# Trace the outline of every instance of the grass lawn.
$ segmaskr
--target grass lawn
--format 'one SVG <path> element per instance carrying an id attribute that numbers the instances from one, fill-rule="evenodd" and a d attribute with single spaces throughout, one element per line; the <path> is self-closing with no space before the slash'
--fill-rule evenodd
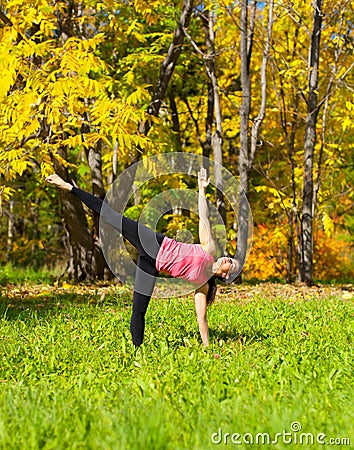
<path id="1" fill-rule="evenodd" d="M 1 287 L 0 303 L 0 449 L 12 450 L 51 449 L 89 449 L 96 450 L 125 449 L 162 449 L 271 448 L 354 448 L 353 349 L 353 288 L 342 289 L 329 287 L 311 288 L 263 284 L 252 286 L 236 286 L 223 292 L 209 310 L 210 346 L 205 350 L 201 345 L 191 298 L 152 300 L 147 315 L 145 342 L 138 350 L 132 347 L 129 330 L 131 293 L 122 288 L 31 285 Z"/>

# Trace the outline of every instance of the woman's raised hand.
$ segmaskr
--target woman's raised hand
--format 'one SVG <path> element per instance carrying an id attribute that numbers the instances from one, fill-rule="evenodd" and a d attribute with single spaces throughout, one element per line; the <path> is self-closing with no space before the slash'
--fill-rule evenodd
<path id="1" fill-rule="evenodd" d="M 198 183 L 199 189 L 206 189 L 210 182 L 210 178 L 207 178 L 207 173 L 206 169 L 202 167 L 198 173 Z"/>
<path id="2" fill-rule="evenodd" d="M 65 182 L 60 176 L 56 174 L 49 175 L 46 179 L 47 182 L 56 186 L 64 190 L 66 190 L 71 191 L 71 190 L 73 186 L 69 183 Z"/>

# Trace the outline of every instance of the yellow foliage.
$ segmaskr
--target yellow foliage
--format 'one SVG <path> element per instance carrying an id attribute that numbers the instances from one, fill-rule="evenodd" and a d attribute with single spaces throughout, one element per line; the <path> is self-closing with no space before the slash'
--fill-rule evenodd
<path id="1" fill-rule="evenodd" d="M 7 186 L 1 186 L 0 184 L 0 205 L 3 200 L 7 201 L 15 192 L 15 190 L 14 189 Z"/>
<path id="2" fill-rule="evenodd" d="M 333 235 L 334 229 L 334 223 L 330 216 L 326 213 L 323 213 L 322 220 L 323 225 L 324 229 L 324 232 L 327 237 L 331 237 Z"/>
<path id="3" fill-rule="evenodd" d="M 245 265 L 244 274 L 246 279 L 254 279 L 265 280 L 275 278 L 285 279 L 286 275 L 287 251 L 287 246 L 286 225 L 282 227 L 269 228 L 263 225 L 258 225 L 254 231 L 253 246 Z M 324 230 L 319 230 L 315 233 L 314 240 L 313 265 L 314 265 L 314 279 L 325 280 L 338 279 L 352 276 L 351 269 L 354 265 L 353 252 L 347 242 L 335 236 L 332 230 L 330 235 Z"/>
<path id="4" fill-rule="evenodd" d="M 314 257 L 313 261 L 314 267 L 314 279 L 327 280 L 345 278 L 352 278 L 353 274 L 352 270 L 354 266 L 353 253 L 353 249 L 348 242 L 333 235 L 329 236 L 322 230 L 318 230 L 315 236 L 314 243 Z"/>
<path id="5" fill-rule="evenodd" d="M 284 278 L 286 274 L 286 250 L 287 238 L 282 227 L 276 227 L 275 229 L 271 229 L 263 225 L 258 225 L 254 230 L 253 245 L 244 268 L 244 274 L 247 279 L 250 279 L 254 278 L 262 280 L 273 278 Z"/>
<path id="6" fill-rule="evenodd" d="M 107 93 L 107 87 L 112 93 L 116 88 L 116 81 L 110 76 L 107 64 L 99 55 L 98 48 L 107 38 L 105 33 L 99 32 L 87 38 L 75 36 L 69 37 L 64 43 L 52 37 L 57 25 L 57 12 L 65 13 L 64 4 L 50 4 L 45 0 L 26 2 L 22 0 L 8 0 L 5 12 L 11 19 L 13 26 L 0 29 L 0 68 L 3 74 L 0 90 L 0 142 L 7 151 L 0 151 L 1 174 L 8 181 L 21 174 L 32 164 L 33 159 L 39 161 L 42 177 L 53 170 L 51 156 L 60 159 L 56 152 L 57 147 L 66 146 L 72 148 L 94 146 L 100 141 L 104 142 L 110 149 L 117 140 L 121 157 L 127 155 L 135 145 L 139 145 L 144 149 L 150 145 L 150 140 L 141 136 L 135 136 L 137 125 L 145 117 L 136 109 L 149 98 L 148 86 L 140 86 L 127 97 L 126 104 L 121 98 L 111 98 Z M 157 16 L 154 4 L 141 1 L 136 4 L 137 9 L 148 21 Z M 84 112 L 89 116 L 90 133 L 80 134 Z M 131 33 L 140 31 L 143 35 L 144 28 L 141 23 L 127 25 Z M 98 9 L 116 8 L 116 3 L 110 0 L 98 5 Z M 94 10 L 87 9 L 87 14 L 80 18 L 82 24 L 91 22 L 90 14 L 94 14 Z M 39 138 L 43 125 L 50 127 L 50 136 Z M 27 31 L 35 23 L 41 25 L 34 36 Z M 19 73 L 21 77 L 21 84 L 14 88 Z M 39 59 L 41 63 L 37 65 L 32 62 Z M 61 158 L 61 164 L 67 165 Z"/>
<path id="7" fill-rule="evenodd" d="M 159 18 L 158 10 L 158 6 L 160 6 L 161 2 L 157 0 L 133 0 L 133 5 L 137 12 L 141 14 L 149 25 L 156 24 Z"/>

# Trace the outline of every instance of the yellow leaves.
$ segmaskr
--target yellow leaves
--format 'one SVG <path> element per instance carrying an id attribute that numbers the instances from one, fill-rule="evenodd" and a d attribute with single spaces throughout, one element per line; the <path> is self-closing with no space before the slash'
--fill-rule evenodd
<path id="1" fill-rule="evenodd" d="M 300 76 L 306 75 L 306 68 L 304 64 L 304 61 L 300 59 L 292 59 L 286 68 L 278 72 L 279 75 L 284 75 L 287 80 L 290 80 L 296 78 Z"/>
<path id="2" fill-rule="evenodd" d="M 77 135 L 70 136 L 67 138 L 62 140 L 62 144 L 66 146 L 68 146 L 72 148 L 80 147 L 83 143 L 82 136 L 82 134 L 75 134 Z"/>
<path id="3" fill-rule="evenodd" d="M 83 134 L 83 145 L 86 147 L 94 147 L 101 140 L 105 142 L 108 146 L 111 146 L 111 142 L 107 139 L 105 135 L 97 132 L 92 132 L 88 133 Z"/>
<path id="4" fill-rule="evenodd" d="M 345 103 L 345 107 L 346 109 L 345 113 L 341 119 L 341 124 L 343 131 L 347 131 L 348 129 L 353 128 L 354 110 L 354 104 L 351 100 L 347 100 Z"/>
<path id="5" fill-rule="evenodd" d="M 345 38 L 337 34 L 337 35 L 333 37 L 335 38 L 332 38 L 332 43 L 337 45 L 339 48 L 343 46 L 345 43 Z"/>
<path id="6" fill-rule="evenodd" d="M 129 134 L 119 134 L 117 137 L 119 145 L 122 148 L 126 147 L 129 150 L 131 150 L 132 146 L 132 142 L 131 137 Z"/>
<path id="7" fill-rule="evenodd" d="M 78 68 L 79 69 L 80 68 L 79 61 L 74 52 L 69 51 L 65 51 L 61 59 L 60 66 L 61 72 L 68 76 L 76 76 Z"/>
<path id="8" fill-rule="evenodd" d="M 106 144 L 111 145 L 111 143 L 106 137 L 106 136 L 97 132 L 91 132 L 87 133 L 78 133 L 71 136 L 61 141 L 62 145 L 65 145 L 71 148 L 78 148 L 83 147 L 88 148 L 93 147 L 97 144 L 99 140 L 103 140 Z M 69 163 L 61 161 L 66 165 Z"/>
<path id="9" fill-rule="evenodd" d="M 148 85 L 144 86 L 140 86 L 127 97 L 126 102 L 129 105 L 135 105 L 139 103 L 145 102 L 149 99 L 150 95 L 148 89 L 151 85 Z"/>
<path id="10" fill-rule="evenodd" d="M 60 153 L 55 153 L 53 150 L 52 156 L 61 164 L 65 167 L 76 167 L 72 164 L 71 164 L 62 157 L 58 154 Z"/>
<path id="11" fill-rule="evenodd" d="M 14 68 L 10 68 L 6 69 L 3 68 L 0 61 L 0 70 L 2 74 L 0 86 L 0 98 L 6 95 L 7 93 L 13 85 L 15 81 L 16 77 L 16 72 Z"/>
<path id="12" fill-rule="evenodd" d="M 104 33 L 100 33 L 89 39 L 80 39 L 76 37 L 69 37 L 63 46 L 53 49 L 51 58 L 47 61 L 43 67 L 44 70 L 49 72 L 49 81 L 56 82 L 58 78 L 66 79 L 69 78 L 82 78 L 80 82 L 84 79 L 89 79 L 90 72 L 95 73 L 99 72 L 103 73 L 107 72 L 107 67 L 104 61 L 95 55 L 95 51 L 98 45 L 103 41 L 105 37 Z M 53 72 L 53 67 L 58 66 L 60 67 Z"/>
<path id="13" fill-rule="evenodd" d="M 144 149 L 151 145 L 150 140 L 142 136 L 136 136 L 137 125 L 144 117 L 136 106 L 148 102 L 149 98 L 148 86 L 140 86 L 129 95 L 124 103 L 119 98 L 118 83 L 100 54 L 100 45 L 106 41 L 105 26 L 100 27 L 98 34 L 92 27 L 90 38 L 69 37 L 64 43 L 51 37 L 57 26 L 58 17 L 54 14 L 55 10 L 66 14 L 61 3 L 50 4 L 45 0 L 26 2 L 22 0 L 7 0 L 4 11 L 13 22 L 13 27 L 0 28 L 0 68 L 2 75 L 0 86 L 0 141 L 7 150 L 0 150 L 0 173 L 9 181 L 33 165 L 33 159 L 38 162 L 42 176 L 46 176 L 53 171 L 52 156 L 64 164 L 69 164 L 55 152 L 62 145 L 72 149 L 95 147 L 101 140 L 109 150 L 115 141 L 119 143 L 120 156 L 125 156 L 137 145 Z M 145 24 L 137 21 L 124 24 L 124 31 L 129 27 L 128 34 L 138 41 L 146 40 Z M 136 6 L 150 24 L 157 15 L 157 7 L 161 2 L 140 2 Z M 98 27 L 93 10 L 87 9 L 79 20 L 81 25 Z M 106 8 L 116 8 L 117 4 L 112 0 L 97 5 L 97 9 L 107 9 L 107 18 L 113 13 Z M 87 123 L 90 131 L 82 134 L 84 114 L 88 116 Z M 117 98 L 110 97 L 107 92 L 114 93 Z M 131 86 L 136 86 L 137 82 L 134 78 Z M 38 24 L 35 35 L 33 24 Z M 24 148 L 17 148 L 25 141 Z"/>
<path id="14" fill-rule="evenodd" d="M 26 2 L 22 0 L 7 0 L 6 3 L 4 12 L 11 20 L 15 29 L 20 32 L 22 37 L 26 37 L 26 31 L 35 24 L 39 24 L 40 33 L 50 36 L 52 35 L 55 28 L 56 19 L 53 13 L 53 7 L 49 5 L 47 1 L 36 1 Z"/>
<path id="15" fill-rule="evenodd" d="M 270 210 L 274 210 L 280 206 L 284 211 L 292 207 L 292 199 L 287 197 L 283 192 L 272 187 L 267 186 L 263 185 L 264 186 L 256 186 L 255 189 L 256 193 L 263 192 L 267 194 L 267 208 Z"/>
<path id="16" fill-rule="evenodd" d="M 17 33 L 13 29 L 9 29 L 2 33 L 0 41 L 0 70 L 1 74 L 0 93 L 0 99 L 7 94 L 9 90 L 13 85 L 16 79 L 17 75 L 18 61 L 15 55 L 13 44 L 13 40 L 16 39 Z"/>
<path id="17" fill-rule="evenodd" d="M 345 117 L 342 122 L 342 127 L 343 131 L 345 131 L 352 126 L 352 119 L 348 117 Z"/>
<path id="18" fill-rule="evenodd" d="M 16 173 L 16 175 L 22 176 L 24 172 L 30 164 L 31 163 L 27 160 L 20 160 L 16 159 L 11 162 L 10 171 Z"/>
<path id="19" fill-rule="evenodd" d="M 75 287 L 75 285 L 73 285 L 65 281 L 62 284 L 62 289 L 67 290 L 73 290 Z"/>
<path id="20" fill-rule="evenodd" d="M 16 49 L 16 53 L 18 58 L 29 58 L 36 54 L 36 58 L 45 56 L 51 52 L 54 46 L 54 40 L 47 40 L 43 42 L 38 43 L 31 39 L 22 39 L 17 45 Z"/>
<path id="21" fill-rule="evenodd" d="M 274 277 L 282 277 L 285 275 L 286 267 L 286 252 L 287 238 L 284 231 L 284 227 L 276 227 L 273 229 L 263 225 L 259 225 L 255 228 L 254 233 L 253 246 L 245 265 L 245 274 L 247 278 L 256 278 L 264 280 Z"/>
<path id="22" fill-rule="evenodd" d="M 271 193 L 276 196 L 280 196 L 279 191 L 274 188 L 268 186 L 262 185 L 263 186 L 259 186 L 255 187 L 256 192 L 266 192 Z"/>
<path id="23" fill-rule="evenodd" d="M 0 186 L 0 209 L 3 201 L 8 201 L 15 192 L 15 190 L 14 189 L 7 186 Z"/>
<path id="24" fill-rule="evenodd" d="M 26 128 L 26 137 L 33 134 L 37 133 L 40 128 L 40 124 L 37 118 L 35 116 Z"/>
<path id="25" fill-rule="evenodd" d="M 133 0 L 133 4 L 136 11 L 141 14 L 146 21 L 148 25 L 156 24 L 159 18 L 158 11 L 158 7 L 161 3 L 160 1 L 152 0 L 149 1 L 145 0 Z"/>
<path id="26" fill-rule="evenodd" d="M 337 236 L 333 233 L 330 237 L 326 234 L 324 230 L 319 230 L 315 233 L 314 240 L 314 277 L 317 279 L 334 279 L 343 276 L 348 278 L 348 279 L 352 277 L 352 264 L 351 257 L 352 249 L 345 238 Z"/>
<path id="27" fill-rule="evenodd" d="M 47 145 L 43 145 L 40 154 L 40 166 L 41 174 L 42 178 L 45 178 L 51 174 L 54 173 L 54 169 L 49 152 L 49 149 Z"/>
<path id="28" fill-rule="evenodd" d="M 331 237 L 333 235 L 334 231 L 334 223 L 330 216 L 326 213 L 323 213 L 322 218 L 323 227 L 325 234 L 327 237 Z"/>
<path id="29" fill-rule="evenodd" d="M 21 176 L 23 173 L 31 163 L 23 149 L 10 149 L 6 151 L 0 152 L 0 174 L 4 176 L 5 180 L 8 181 L 19 175 Z"/>
<path id="30" fill-rule="evenodd" d="M 37 133 L 40 128 L 39 117 L 34 115 L 34 110 L 38 101 L 38 98 L 35 92 L 24 89 L 21 91 L 16 91 L 8 97 L 2 106 L 2 117 L 0 123 L 0 139 L 6 142 L 15 135 L 18 141 L 28 137 Z"/>
<path id="31" fill-rule="evenodd" d="M 96 50 L 97 46 L 104 41 L 106 37 L 104 33 L 98 33 L 89 39 L 84 39 L 79 42 L 79 46 L 80 46 L 82 51 L 90 52 L 92 49 L 92 51 Z"/>

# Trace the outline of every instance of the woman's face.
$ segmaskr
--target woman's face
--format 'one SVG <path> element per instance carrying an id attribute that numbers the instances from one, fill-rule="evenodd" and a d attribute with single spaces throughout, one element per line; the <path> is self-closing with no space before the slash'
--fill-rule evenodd
<path id="1" fill-rule="evenodd" d="M 228 279 L 230 274 L 236 272 L 238 268 L 238 265 L 237 260 L 227 257 L 220 257 L 216 262 L 214 266 L 214 270 L 213 271 L 216 276 L 219 276 L 225 279 Z"/>

